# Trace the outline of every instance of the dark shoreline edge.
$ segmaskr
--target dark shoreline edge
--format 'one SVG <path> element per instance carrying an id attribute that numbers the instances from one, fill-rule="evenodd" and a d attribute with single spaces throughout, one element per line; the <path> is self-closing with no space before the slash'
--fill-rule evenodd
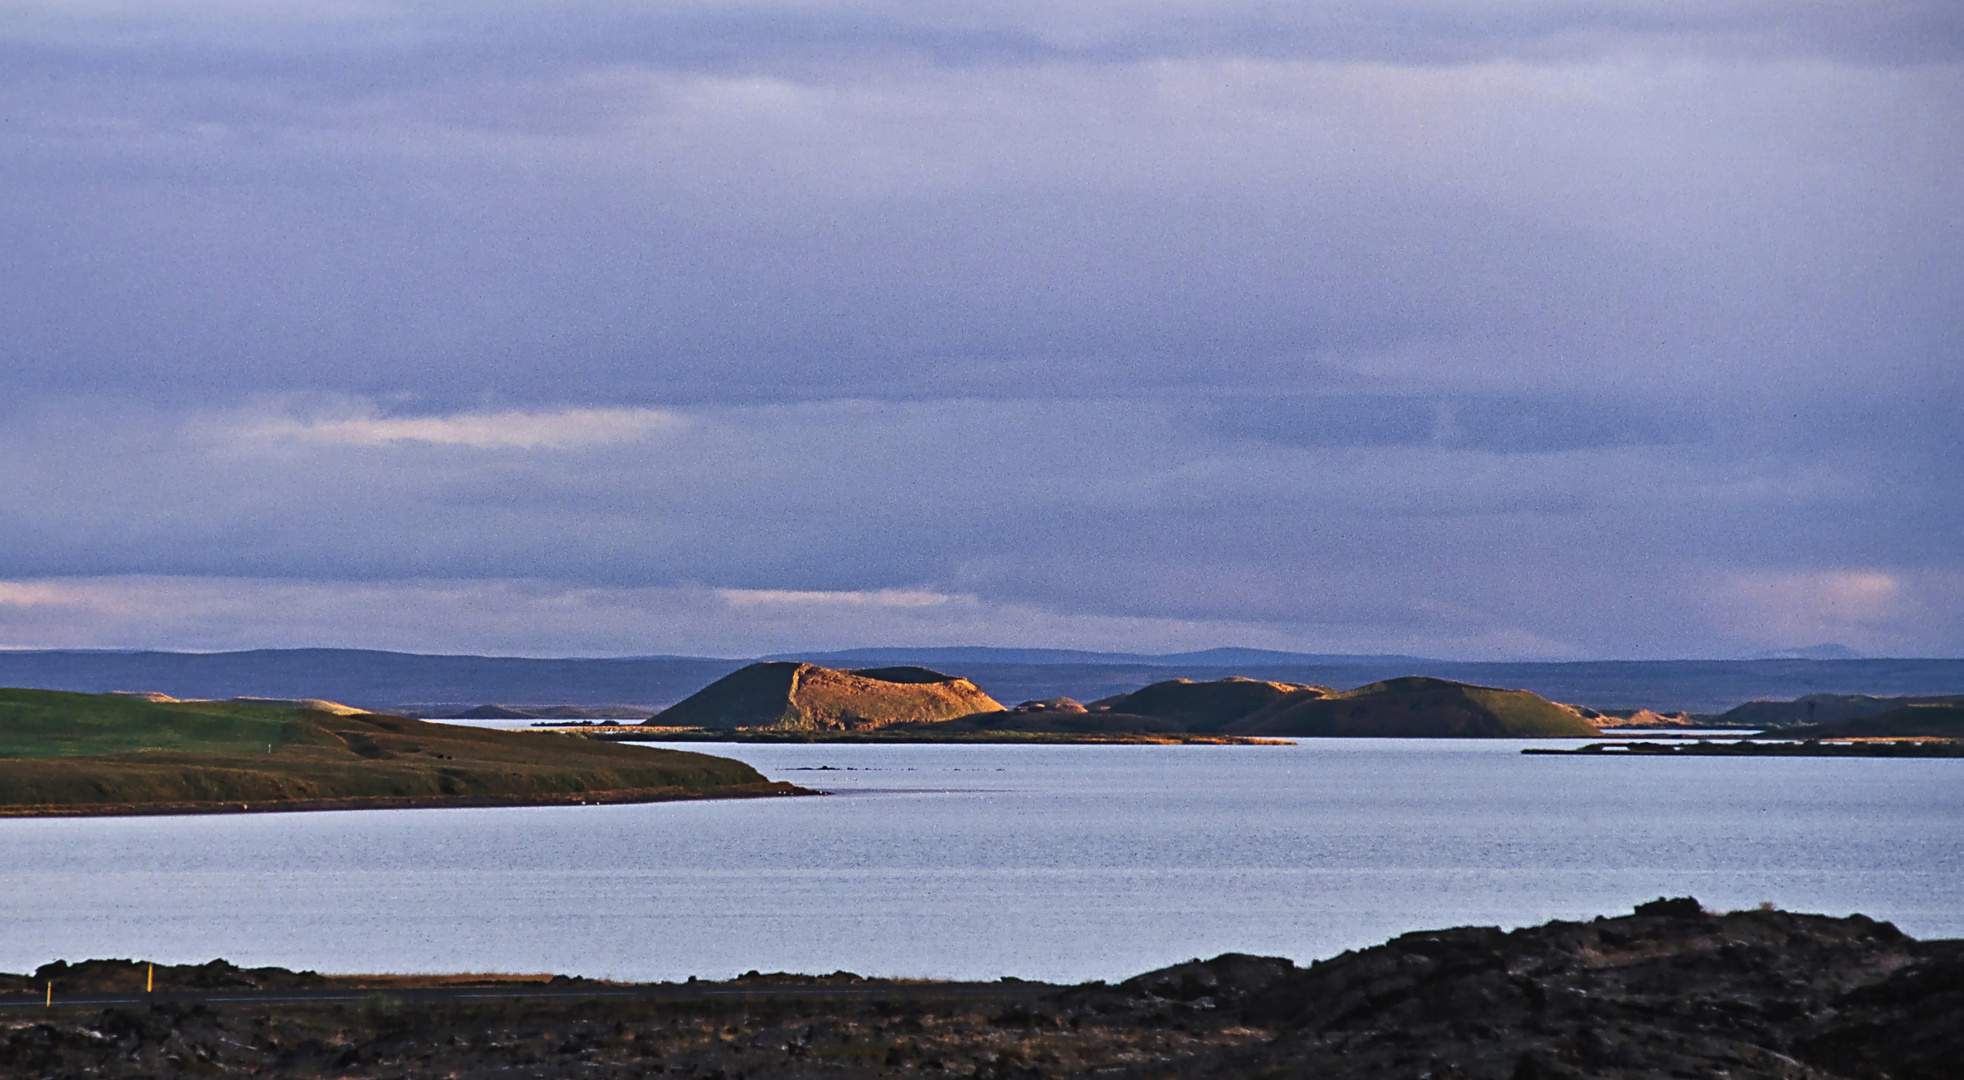
<path id="1" fill-rule="evenodd" d="M 0 818 L 100 817 L 303 812 L 384 809 L 423 809 L 632 804 L 680 801 L 816 796 L 828 793 L 778 781 L 704 791 L 682 788 L 631 789 L 585 792 L 544 792 L 523 794 L 468 796 L 359 796 L 246 803 L 234 801 L 124 804 L 118 803 L 0 806 Z"/>
<path id="2" fill-rule="evenodd" d="M 1964 758 L 1964 745 L 1952 740 L 1903 740 L 1843 743 L 1807 742 L 1761 742 L 1746 740 L 1735 742 L 1701 741 L 1687 742 L 1599 742 L 1572 749 L 1537 747 L 1523 749 L 1522 754 L 1621 758 L 1626 757 L 1835 757 L 1949 759 Z"/>
<path id="3" fill-rule="evenodd" d="M 778 743 L 919 744 L 1155 745 L 1296 745 L 1295 739 L 1268 737 L 1174 733 L 1020 733 L 1013 732 L 932 734 L 909 732 L 814 732 L 804 731 L 636 732 L 594 731 L 576 728 L 543 728 L 538 730 L 568 731 L 596 741 L 651 743 Z"/>
<path id="4" fill-rule="evenodd" d="M 1915 940 L 1885 921 L 1760 909 L 1717 913 L 1684 896 L 1639 904 L 1632 914 L 1503 930 L 1489 925 L 1418 931 L 1301 966 L 1287 958 L 1230 953 L 1149 971 L 1116 983 L 960 982 L 751 972 L 731 980 L 637 984 L 537 975 L 332 976 L 224 963 L 151 967 L 133 960 L 54 961 L 27 975 L 0 975 L 0 1071 L 9 1075 L 120 1078 L 196 1075 L 491 1080 L 518 1075 L 644 1080 L 657 1076 L 759 1080 L 941 1076 L 988 1080 L 1380 1080 L 1426 1076 L 1447 1080 L 1582 1080 L 1586 1077 L 1732 1076 L 1741 1080 L 1955 1080 L 1964 1052 L 1964 940 Z"/>

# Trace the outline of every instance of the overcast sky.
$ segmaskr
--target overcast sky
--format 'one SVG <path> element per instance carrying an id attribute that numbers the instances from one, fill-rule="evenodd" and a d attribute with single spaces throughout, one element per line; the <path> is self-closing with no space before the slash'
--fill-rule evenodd
<path id="1" fill-rule="evenodd" d="M 1112 0 L 943 4 L 881 0 L 384 2 L 5 0 L 0 29 L 0 646 L 212 648 L 323 645 L 555 655 L 760 653 L 814 647 L 977 644 L 1168 650 L 1224 645 L 1467 658 L 1737 657 L 1834 641 L 1870 655 L 1964 656 L 1964 7 L 1951 0 Z"/>

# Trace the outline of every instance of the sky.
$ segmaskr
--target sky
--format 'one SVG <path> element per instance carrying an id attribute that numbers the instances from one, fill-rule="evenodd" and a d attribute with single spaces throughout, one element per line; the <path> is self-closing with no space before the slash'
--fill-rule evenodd
<path id="1" fill-rule="evenodd" d="M 0 647 L 218 649 L 310 645 L 535 655 L 743 655 L 862 646 L 998 645 L 1170 651 L 1225 645 L 1468 659 L 1741 657 L 1833 642 L 1872 656 L 1964 656 L 1964 7 L 1951 0 L 1088 0 L 1080 2 L 449 0 L 0 0 Z"/>

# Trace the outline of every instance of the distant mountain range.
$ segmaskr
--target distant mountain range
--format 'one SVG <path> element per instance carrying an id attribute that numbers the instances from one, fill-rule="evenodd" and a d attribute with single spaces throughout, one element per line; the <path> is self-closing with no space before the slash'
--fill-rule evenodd
<path id="1" fill-rule="evenodd" d="M 1789 700 L 1812 694 L 1902 696 L 1964 694 L 1964 659 L 1809 659 L 1535 662 L 1459 662 L 1400 656 L 1347 656 L 1230 648 L 1164 655 L 1009 649 L 891 648 L 782 656 L 837 667 L 917 664 L 967 677 L 996 700 L 1009 704 L 1064 696 L 1091 702 L 1178 676 L 1206 681 L 1230 675 L 1343 688 L 1419 674 L 1484 686 L 1529 690 L 1551 700 L 1596 708 L 1717 713 L 1755 699 Z M 181 698 L 324 698 L 372 709 L 446 715 L 478 705 L 666 708 L 751 660 L 668 656 L 563 659 L 412 654 L 349 649 L 288 649 L 214 653 L 63 651 L 0 651 L 0 686 L 83 691 L 157 691 Z"/>

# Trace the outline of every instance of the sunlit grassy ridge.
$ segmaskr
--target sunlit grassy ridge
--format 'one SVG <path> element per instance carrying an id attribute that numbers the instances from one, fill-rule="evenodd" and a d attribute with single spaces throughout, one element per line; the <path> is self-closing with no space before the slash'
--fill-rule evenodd
<path id="1" fill-rule="evenodd" d="M 763 794 L 793 790 L 769 783 L 747 764 L 706 755 L 594 741 L 565 735 L 484 730 L 374 714 L 339 715 L 316 709 L 241 702 L 154 702 L 128 698 L 31 690 L 0 691 L 0 812 L 50 812 L 87 808 L 102 812 L 163 807 L 195 809 L 221 804 L 333 803 L 337 800 L 369 800 L 368 805 L 564 801 L 588 795 L 614 802 L 719 794 Z"/>
<path id="2" fill-rule="evenodd" d="M 262 704 L 223 701 L 159 702 L 133 697 L 21 689 L 0 690 L 0 758 L 53 758 L 121 753 L 140 750 L 182 750 L 205 753 L 242 752 L 285 744 L 291 735 L 307 738 L 306 725 L 293 732 L 295 710 Z"/>
<path id="3" fill-rule="evenodd" d="M 1865 737 L 1870 738 L 1913 737 L 1964 739 L 1964 703 L 1911 703 L 1874 716 L 1851 718 L 1829 723 L 1789 728 L 1775 732 L 1782 737 L 1805 738 Z"/>
<path id="4" fill-rule="evenodd" d="M 1303 691 L 1280 698 L 1272 704 L 1224 728 L 1233 733 L 1289 736 L 1412 737 L 1591 737 L 1599 731 L 1574 710 L 1525 691 L 1488 688 L 1424 677 L 1409 677 L 1375 683 L 1340 692 Z"/>
<path id="5" fill-rule="evenodd" d="M 1327 688 L 1302 684 L 1284 683 L 1236 677 L 1198 683 L 1184 678 L 1153 683 L 1139 690 L 1093 703 L 1117 713 L 1172 722 L 1180 730 L 1192 732 L 1220 732 L 1236 721 L 1285 698 L 1306 699 L 1335 693 Z"/>

